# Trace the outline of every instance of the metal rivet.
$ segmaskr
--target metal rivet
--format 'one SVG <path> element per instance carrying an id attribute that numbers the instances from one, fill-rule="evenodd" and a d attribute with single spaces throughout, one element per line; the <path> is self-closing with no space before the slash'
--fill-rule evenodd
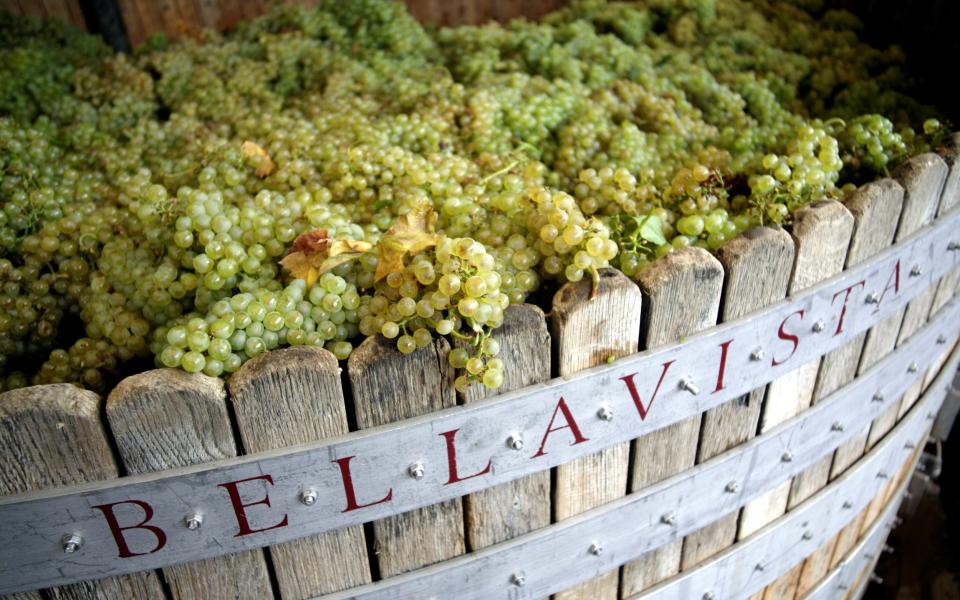
<path id="1" fill-rule="evenodd" d="M 883 579 L 875 574 L 876 573 L 871 573 L 870 577 L 870 581 L 879 585 L 883 583 Z"/>
<path id="2" fill-rule="evenodd" d="M 515 434 L 508 437 L 507 442 L 507 446 L 514 450 L 518 451 L 523 449 L 524 445 L 522 438 L 519 434 Z"/>
<path id="3" fill-rule="evenodd" d="M 762 348 L 757 348 L 751 353 L 750 358 L 753 361 L 759 361 L 763 360 L 765 354 Z"/>
<path id="4" fill-rule="evenodd" d="M 589 552 L 594 555 L 597 556 L 601 555 L 603 551 L 603 548 L 600 542 L 593 542 L 589 548 Z"/>
<path id="5" fill-rule="evenodd" d="M 946 343 L 946 338 L 943 334 L 939 335 L 936 341 L 936 343 L 942 345 Z"/>
<path id="6" fill-rule="evenodd" d="M 81 547 L 83 543 L 83 540 L 81 536 L 77 534 L 67 534 L 62 539 L 62 548 L 65 553 L 70 554 L 77 552 Z"/>
<path id="7" fill-rule="evenodd" d="M 854 506 L 853 505 L 850 501 L 844 501 L 842 505 L 842 508 L 845 509 L 850 509 Z"/>
<path id="8" fill-rule="evenodd" d="M 952 241 L 953 242 L 949 242 L 947 249 L 949 251 L 955 251 L 960 250 L 960 242 Z"/>
<path id="9" fill-rule="evenodd" d="M 885 398 L 884 398 L 883 394 L 877 393 L 872 396 L 872 401 L 875 402 L 883 402 Z"/>
<path id="10" fill-rule="evenodd" d="M 824 330 L 825 326 L 824 322 L 821 320 L 819 320 L 814 323 L 812 327 L 812 331 L 816 333 L 822 332 Z"/>
<path id="11" fill-rule="evenodd" d="M 425 471 L 423 463 L 418 461 L 410 464 L 407 471 L 409 476 L 417 480 L 419 480 L 423 478 Z"/>
<path id="12" fill-rule="evenodd" d="M 841 591 L 847 591 L 849 588 L 849 586 L 843 583 L 839 583 L 841 584 L 838 584 L 837 589 Z"/>
<path id="13" fill-rule="evenodd" d="M 692 380 L 688 377 L 680 380 L 678 387 L 682 390 L 687 391 L 693 395 L 698 395 L 700 391 L 698 387 L 694 384 Z"/>
<path id="14" fill-rule="evenodd" d="M 894 548 L 892 546 L 888 545 L 884 545 L 882 549 L 882 551 L 886 553 L 891 554 L 894 552 Z"/>
<path id="15" fill-rule="evenodd" d="M 607 406 L 603 406 L 598 410 L 597 415 L 601 420 L 606 421 L 612 421 L 614 417 L 613 411 Z"/>
<path id="16" fill-rule="evenodd" d="M 791 452 L 787 451 L 781 455 L 781 461 L 785 463 L 789 463 L 793 460 L 793 456 Z"/>
<path id="17" fill-rule="evenodd" d="M 671 512 L 661 515 L 661 523 L 669 525 L 674 525 L 676 522 L 676 515 Z"/>
<path id="18" fill-rule="evenodd" d="M 907 441 L 904 446 L 905 448 L 906 449 L 911 450 L 916 448 L 916 446 L 914 443 Z"/>
<path id="19" fill-rule="evenodd" d="M 765 566 L 761 563 L 757 563 L 755 566 L 755 570 L 761 572 L 765 570 Z"/>
<path id="20" fill-rule="evenodd" d="M 702 599 L 703 600 L 716 600 L 716 597 L 713 592 L 708 591 L 703 594 Z"/>
<path id="21" fill-rule="evenodd" d="M 804 531 L 802 535 L 802 539 L 805 540 L 810 540 L 814 537 L 812 533 L 808 531 Z"/>
<path id="22" fill-rule="evenodd" d="M 916 362 L 912 362 L 908 367 L 907 371 L 910 373 L 916 373 L 918 370 L 918 365 Z"/>
<path id="23" fill-rule="evenodd" d="M 731 481 L 726 484 L 725 489 L 726 493 L 737 493 L 740 489 L 739 484 L 735 481 Z"/>
<path id="24" fill-rule="evenodd" d="M 910 277 L 918 277 L 920 276 L 924 273 L 919 265 L 914 265 L 911 269 L 909 273 Z"/>
<path id="25" fill-rule="evenodd" d="M 309 488 L 304 490 L 300 493 L 299 499 L 301 503 L 307 506 L 311 506 L 317 502 L 318 496 L 317 492 L 313 488 Z"/>
<path id="26" fill-rule="evenodd" d="M 525 574 L 522 572 L 518 572 L 511 575 L 510 581 L 516 586 L 521 587 L 525 585 Z"/>
<path id="27" fill-rule="evenodd" d="M 885 471 L 881 471 L 877 473 L 877 478 L 882 479 L 887 479 L 890 477 L 889 476 Z"/>
<path id="28" fill-rule="evenodd" d="M 863 554 L 864 558 L 868 560 L 868 561 L 872 561 L 875 557 L 873 553 L 870 553 L 868 552 Z"/>
<path id="29" fill-rule="evenodd" d="M 189 514 L 184 520 L 186 527 L 190 530 L 196 530 L 200 528 L 202 524 L 203 520 L 203 515 L 197 512 Z"/>
<path id="30" fill-rule="evenodd" d="M 831 426 L 831 430 L 835 432 L 843 432 L 844 430 L 844 426 L 841 422 L 837 421 L 838 422 L 834 422 Z"/>
<path id="31" fill-rule="evenodd" d="M 927 419 L 930 420 L 934 420 L 936 417 L 936 413 L 930 412 L 929 414 L 928 412 Z"/>
<path id="32" fill-rule="evenodd" d="M 899 517 L 895 517 L 892 522 L 894 527 L 896 527 L 902 524 L 903 520 Z"/>
<path id="33" fill-rule="evenodd" d="M 867 294 L 865 301 L 866 304 L 878 304 L 879 302 L 879 298 L 876 294 L 871 292 L 872 293 Z"/>

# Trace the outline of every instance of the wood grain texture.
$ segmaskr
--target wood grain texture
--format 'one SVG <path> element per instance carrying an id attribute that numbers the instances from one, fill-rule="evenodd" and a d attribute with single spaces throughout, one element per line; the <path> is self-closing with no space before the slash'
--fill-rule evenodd
<path id="1" fill-rule="evenodd" d="M 235 457 L 237 453 L 226 405 L 226 394 L 221 379 L 174 369 L 159 369 L 128 377 L 119 383 L 107 399 L 106 414 L 124 464 L 130 474 L 140 474 L 200 464 Z M 262 550 L 251 550 L 240 553 L 167 567 L 162 570 L 174 598 L 269 598 L 273 596 L 265 559 Z"/>
<path id="2" fill-rule="evenodd" d="M 678 341 L 684 337 L 715 325 L 719 314 L 724 275 L 723 268 L 719 261 L 702 248 L 686 248 L 657 260 L 639 274 L 638 281 L 644 297 L 643 348 L 649 349 Z M 702 417 L 697 416 L 645 435 L 633 442 L 630 490 L 637 491 L 693 466 L 696 460 L 697 442 Z M 622 589 L 624 597 L 635 594 L 678 573 L 683 542 L 679 539 L 624 565 L 622 572 Z"/>
<path id="3" fill-rule="evenodd" d="M 549 525 L 551 517 L 551 471 L 547 470 L 463 497 L 467 550 L 475 551 Z M 544 313 L 540 308 L 530 304 L 510 305 L 505 311 L 503 325 L 493 331 L 493 337 L 502 344 L 498 356 L 504 363 L 504 382 L 498 390 L 490 390 L 481 385 L 473 385 L 460 396 L 461 403 L 466 404 L 550 379 L 551 359 L 550 338 Z M 467 342 L 457 339 L 457 345 L 468 346 Z"/>
<path id="4" fill-rule="evenodd" d="M 87 30 L 80 6 L 79 0 L 20 0 L 0 0 L 0 10 L 6 10 L 16 14 L 26 15 L 41 18 L 57 18 L 83 30 Z"/>
<path id="5" fill-rule="evenodd" d="M 450 345 L 442 338 L 408 355 L 401 354 L 396 348 L 395 343 L 380 336 L 365 339 L 354 351 L 348 361 L 348 372 L 353 394 L 353 406 L 359 428 L 368 428 L 437 411 L 454 406 L 456 401 L 453 383 L 454 373 L 447 360 Z M 388 577 L 441 561 L 465 553 L 462 501 L 458 498 L 373 522 L 375 551 L 381 577 Z"/>
<path id="6" fill-rule="evenodd" d="M 0 494 L 5 495 L 62 487 L 116 478 L 118 470 L 109 446 L 105 429 L 99 418 L 101 400 L 95 393 L 67 384 L 54 384 L 28 387 L 0 394 L 0 448 L 4 448 L 4 460 L 0 461 Z M 164 595 L 157 573 L 149 571 L 141 573 L 68 585 L 46 591 L 48 597 L 108 600 L 134 598 L 162 600 Z M 20 595 L 29 598 L 41 598 L 41 593 Z"/>
<path id="7" fill-rule="evenodd" d="M 245 363 L 229 380 L 229 389 L 243 446 L 247 454 L 312 442 L 349 432 L 338 362 L 330 352 L 321 348 L 298 346 L 269 352 Z M 269 547 L 273 567 L 283 599 L 301 599 L 348 589 L 372 581 L 362 526 L 354 526 Z"/>
<path id="8" fill-rule="evenodd" d="M 856 266 L 889 247 L 894 238 L 903 202 L 903 187 L 893 179 L 882 179 L 862 186 L 846 197 L 843 203 L 854 217 L 854 228 L 850 239 L 845 268 Z M 851 381 L 855 378 L 866 333 L 855 337 L 848 343 L 822 357 L 812 400 L 814 404 Z M 843 457 L 852 456 L 854 460 L 862 454 L 866 439 L 868 426 L 864 426 L 864 430 L 838 449 L 834 456 L 826 457 L 793 479 L 788 500 L 788 509 L 794 507 L 823 487 L 830 478 L 831 466 L 836 463 L 849 465 L 851 460 Z"/>
<path id="9" fill-rule="evenodd" d="M 782 229 L 759 227 L 747 231 L 722 246 L 716 254 L 725 271 L 721 321 L 730 322 L 783 299 L 788 291 L 795 252 L 794 241 L 787 232 Z M 765 385 L 745 395 L 707 411 L 703 415 L 697 454 L 697 463 L 703 462 L 755 436 L 766 389 Z M 687 536 L 683 544 L 681 571 L 691 568 L 734 543 L 737 534 L 739 511 L 735 511 L 720 518 L 714 523 Z"/>
<path id="10" fill-rule="evenodd" d="M 845 264 L 854 223 L 853 215 L 840 203 L 835 201 L 824 201 L 802 208 L 794 214 L 791 233 L 796 247 L 788 294 L 794 295 L 842 271 Z M 811 405 L 821 360 L 815 359 L 770 383 L 760 419 L 759 432 L 764 432 L 795 416 Z M 786 511 L 790 488 L 789 480 L 744 507 L 739 523 L 738 540 L 766 525 Z"/>
<path id="11" fill-rule="evenodd" d="M 562 377 L 605 362 L 611 358 L 617 358 L 636 353 L 639 347 L 642 297 L 637 284 L 615 269 L 601 269 L 595 295 L 591 298 L 592 282 L 588 280 L 566 284 L 554 295 L 550 320 L 554 354 L 558 370 L 557 375 Z M 624 496 L 627 489 L 630 443 L 624 443 L 583 458 L 560 465 L 555 470 L 553 498 L 555 520 L 560 521 Z M 618 571 L 614 570 L 554 596 L 559 600 L 588 599 L 616 599 L 618 592 Z"/>
<path id="12" fill-rule="evenodd" d="M 956 210 L 960 210 L 960 133 L 955 133 L 950 138 L 945 148 L 941 150 L 940 155 L 948 167 L 949 172 L 944 184 L 937 216 L 941 217 Z M 960 253 L 956 254 L 955 261 L 955 268 L 942 278 L 938 285 L 931 308 L 931 315 L 937 312 L 951 299 L 955 296 L 960 280 Z"/>

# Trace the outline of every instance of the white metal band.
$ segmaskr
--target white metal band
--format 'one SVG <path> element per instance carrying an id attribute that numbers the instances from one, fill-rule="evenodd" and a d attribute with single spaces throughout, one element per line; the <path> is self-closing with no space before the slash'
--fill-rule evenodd
<path id="1" fill-rule="evenodd" d="M 744 394 L 841 345 L 906 304 L 960 262 L 955 239 L 960 228 L 960 213 L 952 214 L 870 261 L 799 295 L 740 320 L 711 329 L 680 344 L 640 353 L 567 379 L 557 379 L 485 401 L 323 441 L 190 468 L 0 499 L 0 594 L 147 569 L 274 544 L 388 516 L 463 495 L 554 466 L 662 428 Z M 161 551 L 118 560 L 114 539 L 96 506 L 133 499 L 149 500 L 155 511 L 152 522 L 166 530 L 167 544 Z M 224 505 L 223 483 L 271 475 L 271 487 L 252 488 L 252 500 L 270 494 L 271 510 L 263 519 L 288 516 L 289 526 L 237 538 L 237 522 L 230 510 L 208 510 L 202 530 L 188 531 L 182 524 L 186 513 Z M 532 457 L 562 397 L 590 441 L 572 445 L 558 434 L 541 456 Z M 926 330 L 926 347 L 913 348 L 907 356 L 918 357 L 940 337 L 952 339 L 960 326 L 956 304 L 946 307 Z M 345 512 L 343 473 L 334 460 L 353 457 L 351 465 L 357 499 L 370 501 L 392 490 L 392 501 Z M 463 473 L 478 472 L 489 459 L 495 467 L 486 475 L 448 485 L 448 450 L 440 433 L 456 430 L 457 457 Z M 87 551 L 65 556 L 61 550 L 64 533 L 81 532 Z M 534 441 L 523 452 L 512 449 L 504 442 L 512 434 Z M 318 492 L 316 503 L 306 507 L 298 501 L 299 492 L 308 485 Z M 416 460 L 426 467 L 422 480 L 408 477 L 407 466 Z M 846 393 L 866 389 L 880 380 L 861 376 Z M 608 421 L 596 417 L 599 407 L 609 407 L 618 418 Z M 771 360 L 752 360 L 756 348 L 766 348 Z M 637 383 L 639 402 L 628 393 L 627 378 Z M 678 384 L 691 380 L 702 390 L 698 395 Z M 144 516 L 134 511 L 125 517 L 132 526 Z M 729 498 L 724 506 L 734 509 L 740 498 Z M 905 360 L 901 352 L 882 364 Z M 796 336 L 795 347 L 783 333 Z"/>

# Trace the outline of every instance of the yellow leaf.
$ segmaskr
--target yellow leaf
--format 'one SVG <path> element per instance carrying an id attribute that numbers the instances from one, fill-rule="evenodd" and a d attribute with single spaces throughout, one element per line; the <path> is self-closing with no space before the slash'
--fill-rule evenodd
<path id="1" fill-rule="evenodd" d="M 241 146 L 241 152 L 247 157 L 258 159 L 258 165 L 255 171 L 256 176 L 262 178 L 269 176 L 274 171 L 276 166 L 266 151 L 256 143 L 249 141 L 244 141 Z"/>
<path id="2" fill-rule="evenodd" d="M 413 256 L 432 246 L 436 245 L 441 236 L 433 232 L 437 219 L 437 215 L 430 204 L 422 203 L 406 214 L 398 218 L 382 238 L 379 244 L 379 258 L 374 280 L 378 281 L 392 272 L 401 272 L 405 269 L 404 258 L 408 255 Z"/>
<path id="3" fill-rule="evenodd" d="M 312 286 L 322 274 L 359 257 L 373 247 L 370 243 L 363 241 L 330 238 L 328 230 L 324 229 L 318 229 L 300 234 L 294 241 L 287 256 L 280 261 L 280 265 L 287 269 L 294 277 L 305 280 L 308 286 Z"/>

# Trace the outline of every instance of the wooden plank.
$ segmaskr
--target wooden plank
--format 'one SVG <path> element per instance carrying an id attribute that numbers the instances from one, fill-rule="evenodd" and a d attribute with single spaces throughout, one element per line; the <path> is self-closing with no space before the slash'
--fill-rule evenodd
<path id="1" fill-rule="evenodd" d="M 844 204 L 854 217 L 854 228 L 850 241 L 845 267 L 850 268 L 862 263 L 890 246 L 894 238 L 903 200 L 903 188 L 893 179 L 883 179 L 862 186 L 845 199 Z M 849 382 L 855 377 L 866 334 L 861 334 L 843 346 L 829 353 L 822 358 L 813 397 L 813 404 Z M 827 457 L 794 479 L 788 500 L 788 509 L 792 508 L 823 487 L 830 477 L 831 466 L 836 460 L 832 457 Z M 842 446 L 836 454 L 839 458 L 850 454 L 854 460 L 862 454 L 868 426 L 864 426 L 864 431 Z M 842 462 L 850 465 L 850 459 L 837 458 Z"/>
<path id="2" fill-rule="evenodd" d="M 359 427 L 367 428 L 421 415 L 454 406 L 456 401 L 453 383 L 454 373 L 447 360 L 450 345 L 443 339 L 437 339 L 431 344 L 406 355 L 400 354 L 393 341 L 378 336 L 365 339 L 348 359 L 348 372 L 353 394 L 353 405 Z M 377 521 L 373 525 L 376 557 L 381 577 L 388 577 L 463 554 L 465 550 L 462 505 L 458 498 Z"/>
<path id="3" fill-rule="evenodd" d="M 298 346 L 269 352 L 245 363 L 229 380 L 229 389 L 243 446 L 246 452 L 253 453 L 320 440 L 349 432 L 338 362 L 330 352 L 321 348 Z M 353 526 L 310 537 L 271 546 L 268 551 L 283 599 L 307 598 L 351 588 L 372 581 L 362 526 Z"/>
<path id="4" fill-rule="evenodd" d="M 640 273 L 637 280 L 644 296 L 645 316 L 643 323 L 644 348 L 648 349 L 675 342 L 688 335 L 715 325 L 719 312 L 724 275 L 721 263 L 706 251 L 699 248 L 686 248 L 657 260 Z M 633 443 L 630 491 L 637 491 L 693 466 L 696 458 L 697 442 L 702 417 L 696 416 L 636 439 Z M 677 573 L 680 566 L 682 540 L 678 540 L 625 565 L 622 570 L 623 597 L 633 595 Z"/>
<path id="5" fill-rule="evenodd" d="M 783 299 L 787 295 L 795 251 L 793 239 L 782 229 L 759 227 L 747 231 L 722 246 L 716 254 L 725 271 L 722 313 L 722 320 L 727 323 Z M 707 411 L 703 415 L 696 462 L 703 462 L 755 436 L 766 389 L 764 385 L 739 398 Z M 693 567 L 733 544 L 737 534 L 739 510 L 719 518 L 715 523 L 687 536 L 684 541 L 681 562 L 681 571 Z"/>
<path id="6" fill-rule="evenodd" d="M 464 498 L 466 544 L 469 551 L 475 551 L 549 525 L 551 517 L 551 502 L 550 471 L 547 470 L 469 495 Z M 498 390 L 491 390 L 481 385 L 473 385 L 460 395 L 461 403 L 466 404 L 550 379 L 551 360 L 550 341 L 545 315 L 540 308 L 530 304 L 510 305 L 505 311 L 503 324 L 493 332 L 493 336 L 502 346 L 497 357 L 503 361 L 504 382 Z M 469 346 L 467 342 L 457 339 L 457 345 Z"/>
<path id="7" fill-rule="evenodd" d="M 939 205 L 940 195 L 947 172 L 947 165 L 937 154 L 927 153 L 913 157 L 898 169 L 896 177 L 904 188 L 904 204 L 895 241 L 901 241 L 933 221 Z M 908 305 L 882 321 L 868 332 L 858 372 L 862 372 L 874 364 L 915 331 L 926 319 L 936 290 L 931 288 L 912 300 Z M 892 428 L 900 413 L 900 402 L 892 402 L 888 410 L 875 420 L 871 426 L 865 448 L 870 448 Z M 912 405 L 919 393 L 918 387 L 906 395 L 908 405 Z M 908 272 L 911 265 L 902 265 L 901 269 Z M 900 275 L 905 278 L 910 276 L 905 272 Z"/>
<path id="8" fill-rule="evenodd" d="M 106 414 L 124 465 L 131 474 L 141 474 L 188 466 L 234 457 L 237 453 L 226 405 L 226 392 L 220 379 L 173 369 L 159 369 L 131 376 L 120 382 L 107 399 Z M 248 551 L 164 568 L 163 573 L 174 598 L 273 598 L 265 559 L 262 550 Z"/>
<path id="9" fill-rule="evenodd" d="M 940 218 L 953 211 L 960 209 L 960 133 L 955 133 L 950 138 L 945 148 L 941 150 L 940 155 L 948 166 L 949 170 L 941 196 L 940 204 L 937 216 Z M 955 294 L 960 281 L 960 266 L 957 266 L 940 281 L 931 309 L 931 314 L 940 310 Z"/>
<path id="10" fill-rule="evenodd" d="M 95 393 L 67 384 L 52 384 L 19 389 L 0 394 L 0 448 L 5 448 L 5 457 L 0 463 L 0 494 L 9 495 L 55 487 L 64 487 L 118 477 L 118 470 L 109 446 L 106 432 L 99 418 L 101 400 Z M 78 583 L 47 590 L 49 597 L 105 600 L 139 598 L 162 600 L 165 596 L 160 582 L 154 570 L 140 573 Z M 39 598 L 45 597 L 38 592 L 16 595 L 16 598 Z"/>
<path id="11" fill-rule="evenodd" d="M 642 296 L 636 284 L 620 272 L 613 269 L 601 269 L 594 296 L 590 280 L 566 284 L 554 295 L 550 323 L 554 352 L 559 376 L 563 377 L 610 360 L 635 353 L 639 347 Z M 622 497 L 627 491 L 630 443 L 623 443 L 586 457 L 560 465 L 555 470 L 553 495 L 555 520 L 561 521 L 595 507 Z M 570 600 L 578 598 L 601 599 L 616 599 L 618 594 L 618 571 L 614 570 L 554 596 L 559 600 Z"/>
<path id="12" fill-rule="evenodd" d="M 853 216 L 840 202 L 824 201 L 801 209 L 794 214 L 791 232 L 796 250 L 788 294 L 794 295 L 840 272 L 845 264 L 854 222 Z M 770 383 L 760 421 L 759 432 L 764 432 L 793 417 L 811 405 L 821 360 L 819 358 L 805 364 L 788 374 Z M 769 523 L 786 511 L 791 482 L 787 482 L 745 506 L 739 524 L 738 539 L 745 537 Z"/>

